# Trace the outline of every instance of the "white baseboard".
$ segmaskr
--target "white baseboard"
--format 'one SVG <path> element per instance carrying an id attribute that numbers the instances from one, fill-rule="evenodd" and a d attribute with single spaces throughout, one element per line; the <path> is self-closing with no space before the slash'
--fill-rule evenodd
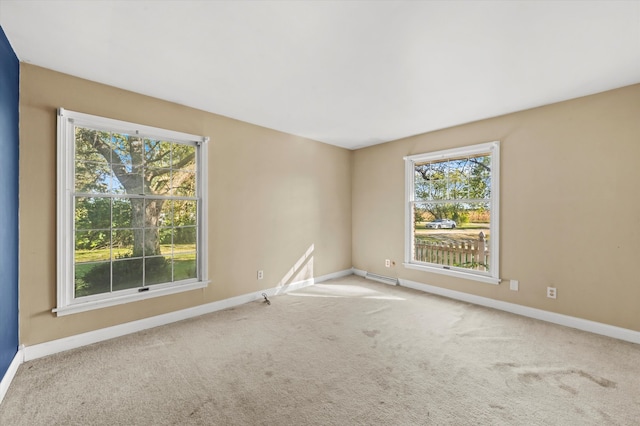
<path id="1" fill-rule="evenodd" d="M 406 287 L 454 299 L 474 304 L 488 307 L 512 313 L 585 331 L 618 339 L 638 344 L 640 344 L 640 332 L 632 330 L 583 319 L 524 306 L 443 288 L 420 283 L 408 280 L 400 279 L 400 286 Z"/>
<path id="2" fill-rule="evenodd" d="M 181 310 L 101 329 L 51 341 L 25 347 L 23 360 L 28 361 L 72 349 L 126 335 L 140 331 L 229 308 L 262 299 L 262 293 L 272 296 L 282 294 L 331 279 L 349 275 L 353 273 L 352 268 L 318 277 L 292 283 L 288 285 L 263 290 Z"/>
<path id="3" fill-rule="evenodd" d="M 314 278 L 314 283 L 319 283 L 333 279 L 339 278 L 351 275 L 355 273 L 353 268 L 348 269 L 328 274 L 318 277 Z"/>
<path id="4" fill-rule="evenodd" d="M 354 268 L 353 269 L 353 274 L 358 276 L 365 277 L 367 272 L 367 271 Z"/>
<path id="5" fill-rule="evenodd" d="M 300 289 L 314 284 L 319 283 L 333 279 L 351 275 L 353 274 L 353 269 L 352 268 L 340 271 L 309 279 L 300 281 L 290 284 L 286 286 L 277 287 L 258 292 L 257 294 L 257 298 L 262 298 L 262 293 L 266 293 L 268 297 L 269 296 L 273 296 Z"/>
<path id="6" fill-rule="evenodd" d="M 18 368 L 23 361 L 23 357 L 24 353 L 21 347 L 17 352 L 4 375 L 0 381 L 0 403 L 2 402 L 8 390 L 10 385 L 18 370 Z"/>

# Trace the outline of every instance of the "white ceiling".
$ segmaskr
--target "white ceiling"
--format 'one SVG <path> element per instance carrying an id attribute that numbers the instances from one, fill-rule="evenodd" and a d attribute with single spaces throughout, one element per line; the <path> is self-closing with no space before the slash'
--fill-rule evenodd
<path id="1" fill-rule="evenodd" d="M 0 23 L 21 61 L 312 139 L 352 149 L 594 93 L 640 82 L 640 1 L 156 1 L 80 1 L 0 0 Z"/>

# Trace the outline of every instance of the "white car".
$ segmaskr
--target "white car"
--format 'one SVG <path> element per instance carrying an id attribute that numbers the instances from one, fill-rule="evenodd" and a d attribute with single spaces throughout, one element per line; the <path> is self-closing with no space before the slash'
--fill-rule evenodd
<path id="1" fill-rule="evenodd" d="M 426 228 L 437 229 L 451 229 L 456 228 L 456 222 L 452 220 L 448 219 L 437 219 L 435 220 L 426 224 Z"/>

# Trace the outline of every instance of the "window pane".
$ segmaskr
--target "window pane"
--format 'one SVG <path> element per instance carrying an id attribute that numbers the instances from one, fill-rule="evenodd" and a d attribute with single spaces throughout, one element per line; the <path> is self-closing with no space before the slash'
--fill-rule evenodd
<path id="1" fill-rule="evenodd" d="M 431 203 L 419 202 L 414 204 L 414 230 L 413 234 L 414 250 L 413 261 L 425 262 L 484 271 L 488 271 L 489 265 L 490 212 L 489 203 Z"/>
<path id="2" fill-rule="evenodd" d="M 176 281 L 193 278 L 197 278 L 196 256 L 195 252 L 191 254 L 184 254 L 178 255 L 173 258 L 174 272 L 174 281 Z"/>
<path id="3" fill-rule="evenodd" d="M 172 143 L 165 141 L 150 139 L 144 139 L 145 164 L 147 169 L 171 168 L 171 153 Z"/>
<path id="4" fill-rule="evenodd" d="M 76 197 L 75 202 L 75 225 L 76 229 L 81 230 L 109 229 L 111 226 L 111 198 L 91 197 Z"/>
<path id="5" fill-rule="evenodd" d="M 98 263 L 75 263 L 75 286 L 74 290 L 75 297 L 80 297 L 110 292 L 110 262 L 100 262 Z"/>
<path id="6" fill-rule="evenodd" d="M 196 150 L 195 146 L 179 144 L 173 144 L 172 161 L 171 165 L 172 169 L 177 170 L 195 171 L 195 158 Z"/>
<path id="7" fill-rule="evenodd" d="M 172 273 L 171 262 L 164 257 L 153 257 L 145 259 L 145 285 L 150 285 L 168 282 L 172 282 Z"/>
<path id="8" fill-rule="evenodd" d="M 476 157 L 471 159 L 471 168 L 468 179 L 469 179 L 469 188 L 470 198 L 481 199 L 486 199 L 491 197 L 491 156 L 484 156 L 482 157 Z"/>
<path id="9" fill-rule="evenodd" d="M 113 291 L 116 291 L 131 288 L 141 287 L 143 284 L 143 259 L 126 259 L 124 260 L 120 260 L 114 261 L 112 265 L 113 271 Z"/>
<path id="10" fill-rule="evenodd" d="M 126 194 L 141 195 L 145 192 L 144 187 L 144 175 L 140 171 L 119 176 L 115 174 L 112 175 L 111 182 L 111 192 L 114 194 Z"/>
<path id="11" fill-rule="evenodd" d="M 131 228 L 132 224 L 132 204 L 130 199 L 126 198 L 113 198 L 112 201 L 112 228 Z"/>
<path id="12" fill-rule="evenodd" d="M 185 201 L 179 200 L 181 201 L 175 201 L 174 206 L 174 226 L 196 225 L 197 201 Z"/>
<path id="13" fill-rule="evenodd" d="M 173 215 L 172 208 L 172 201 L 158 198 L 145 198 L 145 227 L 157 227 L 167 223 L 171 224 Z"/>
<path id="14" fill-rule="evenodd" d="M 120 134 L 115 133 L 111 135 L 110 141 L 112 150 L 113 150 L 111 163 L 116 163 L 122 165 L 124 168 L 124 172 L 128 173 L 132 173 L 132 160 L 130 152 L 131 144 L 128 135 Z"/>
<path id="15" fill-rule="evenodd" d="M 109 143 L 110 135 L 109 133 L 81 127 L 75 127 L 75 160 L 81 162 L 86 162 L 101 163 L 105 165 L 110 161 L 110 152 Z"/>
<path id="16" fill-rule="evenodd" d="M 75 236 L 75 249 L 74 258 L 77 263 L 102 261 L 109 260 L 111 256 L 110 252 L 111 240 L 111 232 L 108 230 L 100 230 L 98 231 L 76 231 Z"/>
<path id="17" fill-rule="evenodd" d="M 131 229 L 122 229 L 113 231 L 112 236 L 112 259 L 120 259 L 134 256 L 133 255 L 134 249 L 134 231 Z"/>
<path id="18" fill-rule="evenodd" d="M 172 175 L 172 179 L 173 195 L 178 196 L 191 197 L 195 197 L 196 193 L 196 182 L 195 173 L 191 172 L 181 171 L 174 171 Z"/>
<path id="19" fill-rule="evenodd" d="M 110 193 L 115 194 L 126 194 L 127 192 L 126 188 L 122 183 L 120 179 L 113 173 L 111 173 L 110 178 Z M 129 174 L 127 175 L 129 182 L 133 183 L 135 181 L 135 185 L 140 186 L 141 180 L 139 175 L 134 176 Z"/>
<path id="20" fill-rule="evenodd" d="M 468 180 L 465 172 L 467 171 L 465 167 L 468 162 L 467 160 L 452 160 L 447 163 L 447 173 L 446 177 L 447 185 L 447 199 L 460 199 L 467 198 L 468 194 Z"/>
<path id="21" fill-rule="evenodd" d="M 76 161 L 74 177 L 75 181 L 75 191 L 83 193 L 92 193 L 105 194 L 109 192 L 109 188 L 111 181 L 111 172 L 109 166 L 105 163 L 82 161 Z"/>
<path id="22" fill-rule="evenodd" d="M 140 173 L 140 168 L 143 163 L 143 141 L 138 136 L 125 134 L 113 133 L 111 136 L 111 144 L 113 151 L 111 164 L 112 162 L 115 168 L 123 168 L 118 172 L 127 174 L 134 173 Z"/>
<path id="23" fill-rule="evenodd" d="M 419 164 L 415 166 L 415 185 L 416 199 L 421 200 L 430 200 L 445 199 L 447 194 L 446 168 L 446 163 L 442 162 L 438 163 Z"/>
<path id="24" fill-rule="evenodd" d="M 487 155 L 469 157 L 415 164 L 414 183 L 415 198 L 417 201 L 426 200 L 486 199 L 490 198 L 491 176 L 491 157 Z"/>
<path id="25" fill-rule="evenodd" d="M 160 237 L 159 228 L 148 228 L 144 230 L 144 256 L 156 256 L 161 254 L 160 249 Z"/>
<path id="26" fill-rule="evenodd" d="M 145 187 L 144 194 L 171 195 L 171 169 L 149 169 L 146 174 L 148 182 L 149 182 L 148 187 Z"/>
<path id="27" fill-rule="evenodd" d="M 197 233 L 195 225 L 190 227 L 181 227 L 175 228 L 174 233 L 174 252 L 179 252 L 196 251 L 196 245 Z"/>
<path id="28" fill-rule="evenodd" d="M 143 228 L 145 224 L 145 204 L 143 198 L 130 198 L 129 201 L 131 205 L 131 228 Z"/>
<path id="29" fill-rule="evenodd" d="M 173 251 L 173 240 L 174 228 L 168 227 L 160 227 L 159 230 L 160 246 L 161 254 L 166 255 L 171 255 Z"/>

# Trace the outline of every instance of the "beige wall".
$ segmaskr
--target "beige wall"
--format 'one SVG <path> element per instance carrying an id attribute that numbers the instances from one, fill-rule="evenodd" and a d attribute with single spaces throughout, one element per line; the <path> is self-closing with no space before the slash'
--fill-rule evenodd
<path id="1" fill-rule="evenodd" d="M 640 84 L 629 87 L 417 136 L 355 151 L 353 161 L 353 266 L 358 269 L 401 278 L 640 331 L 640 158 Z M 436 274 L 406 269 L 402 266 L 404 241 L 404 169 L 403 156 L 485 142 L 501 140 L 500 276 L 504 281 L 497 286 Z M 546 286 L 557 286 L 558 298 L 554 300 L 546 298 Z M 509 291 L 509 279 L 520 280 L 519 292 Z M 396 266 L 391 269 L 383 267 L 386 258 L 396 260 Z"/>
<path id="2" fill-rule="evenodd" d="M 20 140 L 20 342 L 27 346 L 277 286 L 284 280 L 295 281 L 351 268 L 351 151 L 289 135 L 186 107 L 95 83 L 26 64 L 21 64 Z M 58 107 L 142 124 L 211 137 L 209 152 L 209 264 L 211 283 L 208 288 L 57 318 L 51 311 L 56 305 L 56 111 Z M 298 270 L 290 271 L 306 254 L 310 254 Z M 257 269 L 264 269 L 265 280 L 256 281 Z"/>
<path id="3" fill-rule="evenodd" d="M 350 152 L 346 150 L 21 63 L 20 146 L 20 343 L 31 345 L 265 289 L 282 283 L 356 268 L 640 331 L 640 280 L 636 271 L 636 249 L 640 240 L 638 188 L 640 180 L 640 84 L 634 86 L 426 134 Z M 212 284 L 207 288 L 59 318 L 50 312 L 56 306 L 56 111 L 57 107 L 211 137 L 209 156 L 209 262 Z M 404 165 L 402 156 L 484 142 L 501 140 L 501 236 L 500 275 L 504 281 L 499 286 L 407 269 L 402 266 L 404 237 Z M 558 300 L 545 297 L 546 286 L 558 287 Z M 520 292 L 509 291 L 508 279 L 520 280 Z M 265 280 L 256 281 L 256 269 L 265 270 Z M 397 263 L 391 270 L 383 266 L 387 257 Z"/>

